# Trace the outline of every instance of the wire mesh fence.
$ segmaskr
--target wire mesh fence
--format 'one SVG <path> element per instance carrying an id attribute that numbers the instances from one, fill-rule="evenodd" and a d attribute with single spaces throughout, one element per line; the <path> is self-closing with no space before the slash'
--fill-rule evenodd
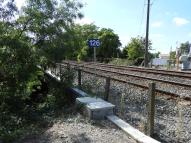
<path id="1" fill-rule="evenodd" d="M 101 78 L 95 75 L 90 74 L 83 72 L 82 73 L 82 84 L 81 88 L 86 92 L 87 92 L 92 96 L 103 98 L 104 98 L 104 94 L 105 90 L 104 85 L 105 87 L 105 79 L 103 78 Z"/>
<path id="2" fill-rule="evenodd" d="M 129 123 L 133 126 L 144 132 L 145 130 L 145 126 L 147 115 L 147 108 L 146 110 L 147 104 L 147 90 L 141 89 L 142 88 L 137 88 L 136 91 L 134 86 L 123 83 L 118 82 L 114 81 L 111 81 L 110 91 L 109 102 L 114 103 L 112 104 L 116 105 L 116 114 Z"/>
<path id="3" fill-rule="evenodd" d="M 155 124 L 156 138 L 158 138 L 160 140 L 171 143 L 190 143 L 191 141 L 191 111 L 190 102 L 188 105 L 185 101 L 181 101 L 180 99 L 173 100 L 169 100 L 162 98 L 159 96 L 157 96 L 156 99 L 156 107 L 155 120 Z"/>
<path id="4" fill-rule="evenodd" d="M 155 98 L 155 111 L 154 134 L 154 138 L 162 142 L 177 143 L 191 143 L 191 104 L 186 102 L 179 99 L 173 100 L 175 99 L 171 99 L 163 98 L 166 96 L 159 96 L 159 92 Z M 141 88 L 127 83 L 123 83 L 115 80 L 110 80 L 109 96 L 108 101 L 116 105 L 115 113 L 136 128 L 145 133 L 146 133 L 148 125 L 148 89 Z M 104 98 L 106 90 L 106 78 L 82 71 L 81 74 L 81 89 L 89 94 L 89 95 Z M 62 72 L 68 70 L 73 72 L 74 78 L 74 86 L 77 86 L 79 83 L 78 73 L 77 69 L 73 69 L 71 66 L 69 70 L 66 66 L 61 69 Z M 58 67 L 54 73 L 59 73 L 60 69 Z"/>

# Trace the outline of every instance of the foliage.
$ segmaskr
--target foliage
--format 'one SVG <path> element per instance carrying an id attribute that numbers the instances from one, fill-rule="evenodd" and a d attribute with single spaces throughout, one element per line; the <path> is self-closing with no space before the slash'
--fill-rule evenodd
<path id="1" fill-rule="evenodd" d="M 128 58 L 128 47 L 126 46 L 122 49 L 121 58 Z"/>
<path id="2" fill-rule="evenodd" d="M 144 46 L 143 39 L 138 37 L 139 38 L 132 38 L 130 43 L 129 43 L 127 47 L 128 47 L 128 59 L 130 60 L 134 60 L 140 57 L 143 57 L 144 55 Z"/>
<path id="3" fill-rule="evenodd" d="M 172 51 L 171 53 L 170 51 L 170 60 L 176 60 L 176 51 Z"/>
<path id="4" fill-rule="evenodd" d="M 188 54 L 190 49 L 189 50 L 190 44 L 188 41 L 184 43 L 181 43 L 180 48 L 181 54 Z"/>
<path id="5" fill-rule="evenodd" d="M 119 46 L 121 46 L 118 35 L 114 33 L 112 29 L 109 29 L 103 28 L 99 30 L 99 29 L 96 25 L 92 24 L 87 24 L 83 25 L 74 25 L 73 28 L 73 40 L 76 48 L 73 53 L 74 53 L 72 57 L 77 57 L 78 60 L 85 60 L 92 59 L 93 55 L 93 48 L 89 48 L 87 44 L 87 40 L 91 38 L 96 38 L 100 39 L 101 43 L 101 45 L 97 50 L 96 54 L 98 59 L 104 59 L 109 58 L 116 57 L 120 56 L 121 53 L 120 52 Z"/>
<path id="6" fill-rule="evenodd" d="M 133 38 L 132 37 L 128 45 L 123 48 L 122 54 L 122 58 L 127 58 L 132 61 L 134 61 L 135 66 L 136 65 L 140 65 L 142 63 L 145 51 L 145 39 L 142 37 L 138 37 L 140 36 Z M 149 43 L 149 49 L 151 49 L 152 44 L 150 40 Z M 149 51 L 149 59 L 153 58 L 152 57 L 151 53 Z"/>
<path id="7" fill-rule="evenodd" d="M 124 50 L 123 48 L 124 53 L 127 53 L 127 56 L 129 60 L 134 60 L 140 57 L 143 57 L 144 56 L 145 48 L 144 49 L 145 45 L 145 39 L 142 37 L 138 37 L 140 36 L 133 38 L 131 38 L 131 40 L 127 46 L 125 46 Z M 150 49 L 152 44 L 150 40 L 149 43 L 149 49 Z"/>
<path id="8" fill-rule="evenodd" d="M 121 50 L 117 49 L 121 46 L 121 43 L 119 39 L 119 36 L 112 31 L 114 30 L 110 29 L 102 28 L 99 32 L 99 38 L 101 42 L 101 46 L 98 48 L 97 57 L 102 59 L 111 58 L 117 58 L 119 56 L 120 52 L 119 51 Z"/>
<path id="9" fill-rule="evenodd" d="M 151 58 L 159 58 L 160 52 L 156 52 L 158 53 L 149 53 L 151 54 Z"/>
<path id="10" fill-rule="evenodd" d="M 70 88 L 72 85 L 73 80 L 74 76 L 74 72 L 71 70 L 65 70 L 67 71 L 62 71 L 61 76 L 61 82 L 59 82 L 57 81 L 52 79 L 49 81 L 49 85 L 51 88 L 49 92 L 49 94 L 53 95 L 54 97 L 54 104 L 53 106 L 58 109 L 63 107 L 67 105 L 70 105 L 73 101 L 71 94 L 68 93 L 69 86 Z"/>
<path id="11" fill-rule="evenodd" d="M 88 39 L 98 37 L 98 27 L 93 24 L 78 25 L 77 23 L 77 25 L 73 25 L 73 40 L 72 40 L 74 44 L 75 49 L 73 53 L 74 53 L 72 57 L 76 57 L 79 60 L 87 60 L 87 59 L 92 57 L 93 55 L 93 49 L 90 49 L 87 44 L 87 41 Z"/>
<path id="12" fill-rule="evenodd" d="M 0 119 L 0 140 L 2 139 L 6 142 L 10 142 L 19 135 L 25 123 L 28 123 L 28 121 L 35 120 L 41 105 L 42 105 L 41 101 L 34 101 L 32 97 L 34 95 L 38 97 L 41 94 L 45 94 L 47 93 L 37 93 L 42 91 L 44 75 L 42 71 L 36 65 L 40 65 L 45 68 L 53 62 L 61 61 L 67 53 L 65 51 L 73 45 L 68 41 L 72 34 L 70 26 L 73 25 L 73 20 L 78 17 L 83 17 L 79 10 L 83 6 L 77 1 L 62 0 L 58 2 L 55 0 L 30 0 L 26 1 L 26 6 L 22 8 L 22 12 L 18 12 L 13 0 L 4 0 L 0 2 L 0 77 L 0 110 L 1 114 Z M 17 14 L 22 13 L 21 16 Z M 46 103 L 46 100 L 42 102 Z"/>
<path id="13" fill-rule="evenodd" d="M 133 61 L 126 59 L 114 58 L 116 59 L 111 59 L 113 60 L 108 63 L 112 64 L 117 65 L 132 66 L 133 65 Z"/>
<path id="14" fill-rule="evenodd" d="M 82 17 L 82 15 L 79 11 L 79 8 L 83 7 L 82 6 L 82 4 L 76 1 L 60 0 L 62 1 L 50 0 L 29 0 L 27 6 L 23 8 L 24 14 L 18 19 L 23 23 L 27 23 L 26 25 L 22 25 L 20 26 L 25 27 L 25 31 L 26 31 L 31 34 L 29 35 L 32 40 L 33 45 L 37 48 L 39 53 L 45 57 L 48 61 L 49 63 L 52 62 L 58 62 L 62 60 L 69 53 L 65 52 L 70 50 L 73 44 L 68 41 L 71 39 L 72 32 L 71 32 L 70 28 L 73 23 L 73 19 Z"/>
<path id="15" fill-rule="evenodd" d="M 15 4 L 12 0 L 1 0 L 0 3 L 0 12 L 1 10 L 0 15 L 0 20 L 4 22 L 10 22 L 10 21 L 14 15 L 18 12 L 17 8 Z"/>
<path id="16" fill-rule="evenodd" d="M 171 51 L 170 54 L 169 65 L 170 67 L 172 63 L 175 67 L 176 59 L 176 51 Z"/>

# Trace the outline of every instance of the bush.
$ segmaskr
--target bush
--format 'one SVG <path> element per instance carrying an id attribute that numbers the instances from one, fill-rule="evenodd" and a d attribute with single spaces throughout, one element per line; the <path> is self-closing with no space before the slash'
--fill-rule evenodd
<path id="1" fill-rule="evenodd" d="M 144 57 L 141 57 L 137 58 L 134 62 L 135 67 L 136 66 L 140 66 L 143 62 L 144 61 Z"/>
<path id="2" fill-rule="evenodd" d="M 16 139 L 24 135 L 29 126 L 31 126 L 34 122 L 42 120 L 42 113 L 43 113 L 52 107 L 54 100 L 49 97 L 47 97 L 48 91 L 48 89 L 43 87 L 48 83 L 44 80 L 44 75 L 40 75 L 39 77 L 43 81 L 27 84 L 31 86 L 30 87 L 32 92 L 30 95 L 29 92 L 21 92 L 22 90 L 21 91 L 17 93 L 5 92 L 0 92 L 0 114 L 1 112 L 0 121 L 0 141 L 7 142 L 12 142 Z M 6 91 L 12 91 L 10 90 L 6 89 L 8 90 Z"/>
<path id="3" fill-rule="evenodd" d="M 126 59 L 122 59 L 116 58 L 118 59 L 113 59 L 110 63 L 109 61 L 110 64 L 119 65 L 129 66 L 133 65 L 133 61 Z"/>

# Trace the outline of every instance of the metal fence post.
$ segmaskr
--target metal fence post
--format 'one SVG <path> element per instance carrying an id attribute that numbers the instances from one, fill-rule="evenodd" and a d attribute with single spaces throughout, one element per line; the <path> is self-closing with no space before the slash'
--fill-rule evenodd
<path id="1" fill-rule="evenodd" d="M 78 69 L 78 85 L 81 90 L 81 69 Z"/>
<path id="2" fill-rule="evenodd" d="M 155 89 L 156 85 L 155 83 L 151 83 L 149 84 L 148 99 L 148 112 L 147 127 L 147 135 L 152 136 L 154 135 L 154 124 L 155 108 Z"/>
<path id="3" fill-rule="evenodd" d="M 108 101 L 109 96 L 110 84 L 110 77 L 107 77 L 106 80 L 105 91 L 104 100 Z"/>

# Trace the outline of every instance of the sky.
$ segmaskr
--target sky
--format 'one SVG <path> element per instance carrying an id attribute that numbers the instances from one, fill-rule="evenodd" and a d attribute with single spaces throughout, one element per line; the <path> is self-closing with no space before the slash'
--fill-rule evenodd
<path id="1" fill-rule="evenodd" d="M 88 24 L 93 23 L 97 26 L 101 28 L 109 28 L 113 29 L 115 33 L 119 35 L 120 40 L 123 46 L 127 45 L 131 38 L 134 37 L 141 36 L 145 37 L 146 25 L 147 0 L 81 0 L 84 4 L 84 8 L 81 10 L 84 15 L 84 18 L 75 22 L 82 24 Z M 175 50 L 178 44 L 178 47 L 181 42 L 191 41 L 191 12 L 190 8 L 191 4 L 191 0 L 151 0 L 150 23 L 149 34 L 149 38 L 152 42 L 153 50 L 150 52 L 156 52 L 160 51 L 162 53 L 169 53 L 172 46 L 172 50 Z M 17 7 L 19 7 L 23 4 L 23 0 L 16 0 Z"/>

